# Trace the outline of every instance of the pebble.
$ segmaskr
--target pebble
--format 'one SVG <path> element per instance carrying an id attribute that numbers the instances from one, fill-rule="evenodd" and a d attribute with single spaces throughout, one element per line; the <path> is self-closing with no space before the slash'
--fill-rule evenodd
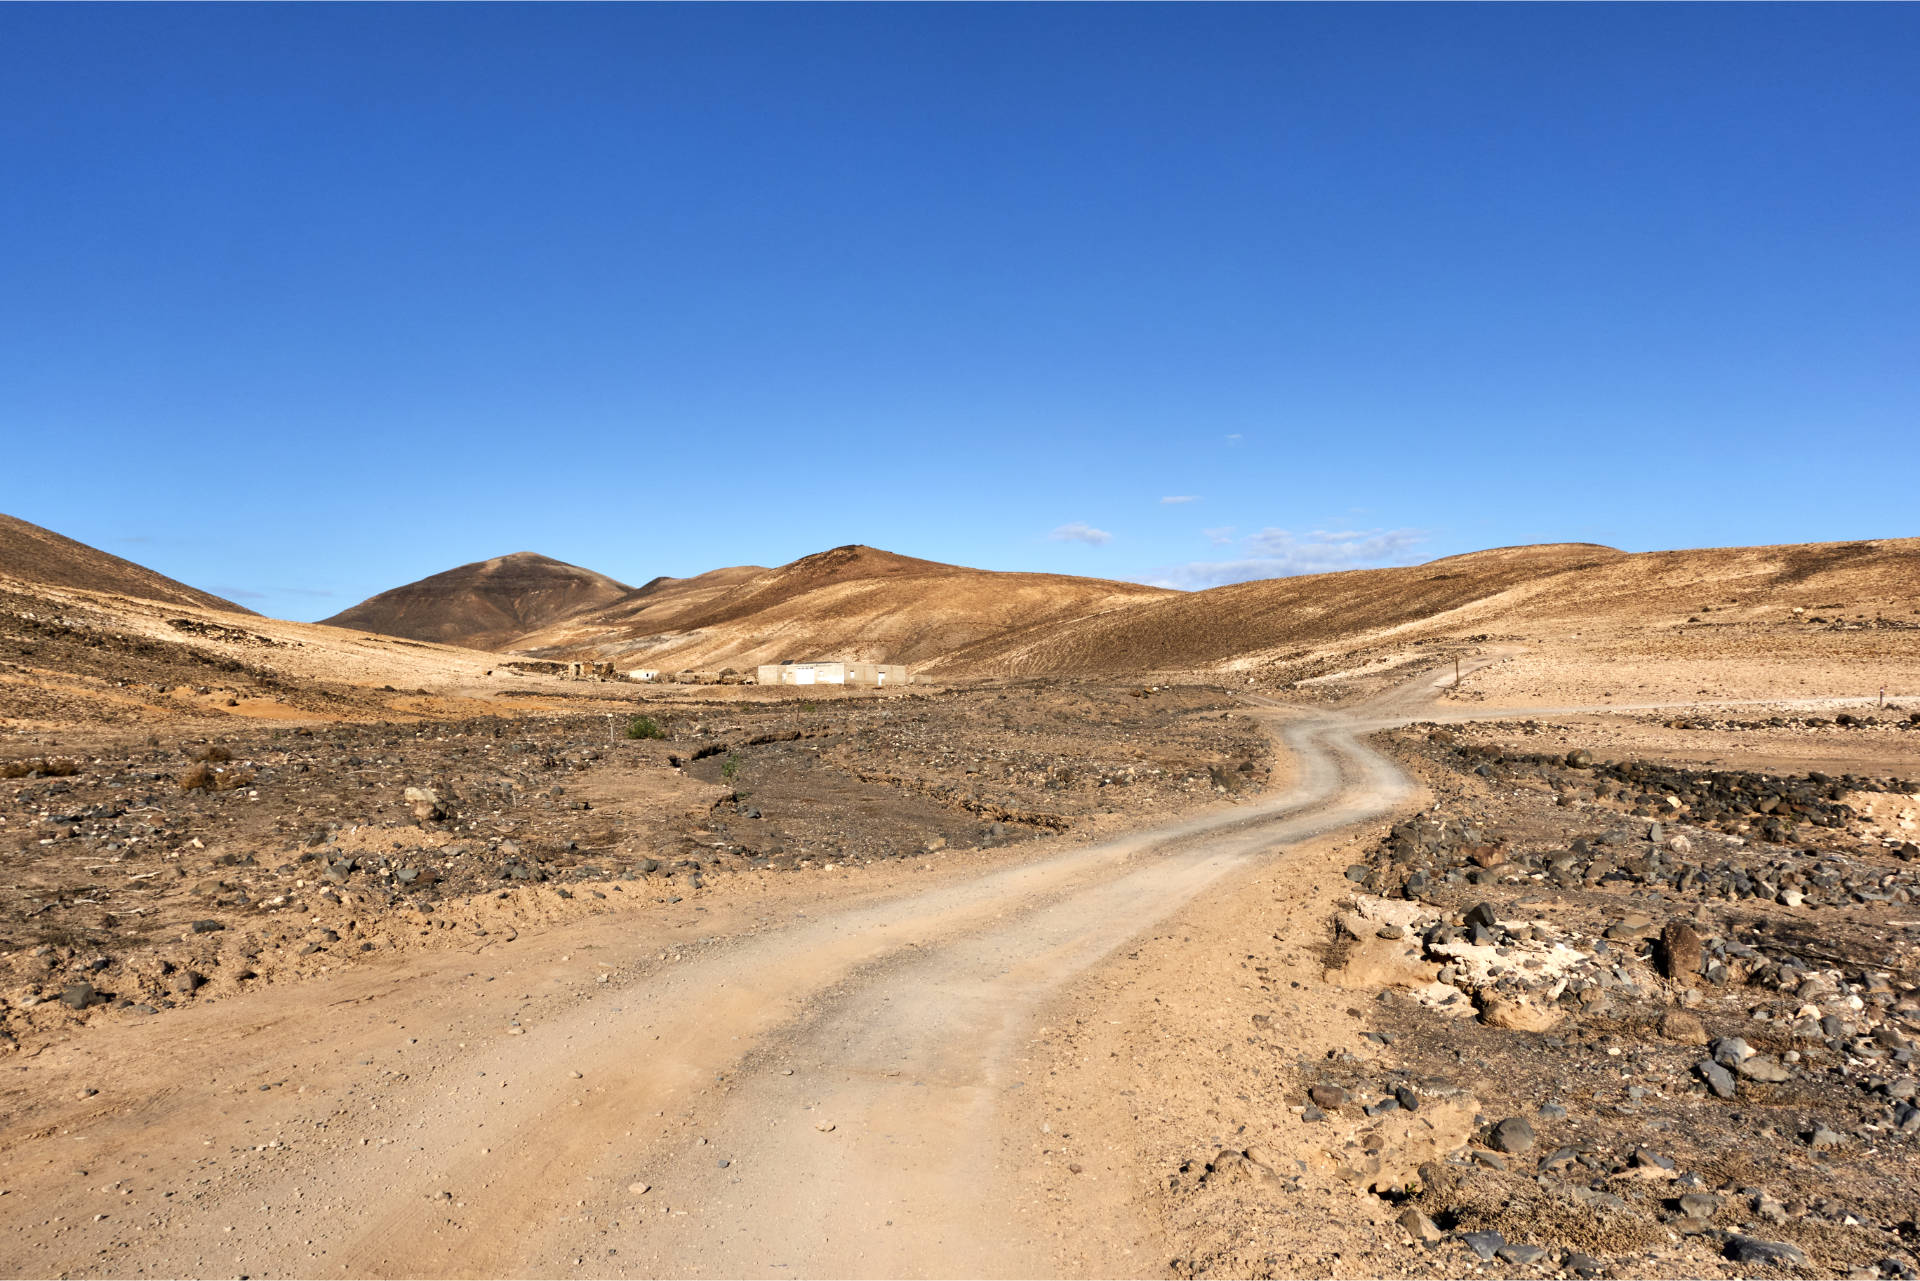
<path id="1" fill-rule="evenodd" d="M 813 1128 L 818 1131 L 824 1133 L 833 1132 L 836 1128 L 835 1123 L 827 1121 L 820 1121 L 815 1123 Z"/>
<path id="2" fill-rule="evenodd" d="M 1404 1209 L 1398 1217 L 1397 1221 L 1416 1241 L 1431 1244 L 1442 1239 L 1444 1234 L 1430 1217 L 1416 1207 L 1409 1206 Z"/>
<path id="3" fill-rule="evenodd" d="M 1490 1230 L 1466 1232 L 1461 1239 L 1482 1262 L 1491 1262 L 1507 1243 L 1500 1232 Z"/>
<path id="4" fill-rule="evenodd" d="M 1736 1087 L 1733 1075 L 1723 1066 L 1709 1059 L 1702 1059 L 1694 1064 L 1694 1070 L 1718 1098 L 1730 1101 L 1736 1097 Z"/>
<path id="5" fill-rule="evenodd" d="M 1489 1144 L 1496 1151 L 1507 1154 L 1518 1154 L 1526 1152 L 1534 1146 L 1535 1136 L 1530 1124 L 1524 1117 L 1509 1117 L 1496 1124 L 1490 1133 Z"/>
<path id="6" fill-rule="evenodd" d="M 1678 1207 L 1682 1214 L 1691 1219 L 1702 1220 L 1711 1220 L 1719 1211 L 1721 1203 L 1719 1198 L 1710 1194 L 1700 1193 L 1689 1193 L 1678 1198 Z"/>
<path id="7" fill-rule="evenodd" d="M 1736 1263 L 1799 1267 L 1807 1263 L 1805 1253 L 1794 1245 L 1735 1233 L 1729 1236 L 1723 1251 L 1726 1257 Z"/>
<path id="8" fill-rule="evenodd" d="M 1509 1243 L 1500 1247 L 1495 1253 L 1500 1259 L 1517 1266 L 1529 1265 L 1544 1257 L 1547 1252 L 1544 1248 L 1536 1245 Z"/>
<path id="9" fill-rule="evenodd" d="M 1322 1082 L 1310 1087 L 1309 1095 L 1313 1103 L 1326 1110 L 1337 1110 L 1348 1101 L 1347 1091 L 1338 1085 Z"/>
<path id="10" fill-rule="evenodd" d="M 650 1185 L 643 1182 L 636 1182 L 629 1185 L 627 1190 L 632 1195 L 638 1196 L 643 1195 L 650 1191 Z"/>

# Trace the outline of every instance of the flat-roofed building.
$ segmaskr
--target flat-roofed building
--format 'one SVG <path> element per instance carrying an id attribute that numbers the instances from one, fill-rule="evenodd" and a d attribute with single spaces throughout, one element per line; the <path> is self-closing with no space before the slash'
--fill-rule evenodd
<path id="1" fill-rule="evenodd" d="M 809 661 L 761 665 L 757 668 L 756 683 L 763 685 L 869 685 L 879 688 L 904 685 L 910 679 L 905 665 L 838 661 Z"/>

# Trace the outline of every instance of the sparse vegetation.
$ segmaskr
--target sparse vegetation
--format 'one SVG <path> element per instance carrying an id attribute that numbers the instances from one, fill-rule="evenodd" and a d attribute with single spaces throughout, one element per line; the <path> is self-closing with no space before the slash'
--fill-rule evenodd
<path id="1" fill-rule="evenodd" d="M 741 764 L 741 759 L 737 753 L 729 753 L 723 762 L 721 768 L 721 773 L 724 779 L 730 783 L 737 777 Z"/>
<path id="2" fill-rule="evenodd" d="M 65 777 L 79 774 L 80 764 L 77 760 L 44 757 L 22 759 L 0 762 L 0 779 L 13 779 L 24 778 L 37 774 L 43 777 Z"/>
<path id="3" fill-rule="evenodd" d="M 629 720 L 626 731 L 627 738 L 631 740 L 663 740 L 667 737 L 666 730 L 652 717 L 644 714 L 634 716 Z"/>

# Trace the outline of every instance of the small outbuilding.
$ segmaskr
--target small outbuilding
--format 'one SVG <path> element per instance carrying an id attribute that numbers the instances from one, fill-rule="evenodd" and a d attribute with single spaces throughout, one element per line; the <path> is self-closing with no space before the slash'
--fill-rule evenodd
<path id="1" fill-rule="evenodd" d="M 905 685 L 910 678 L 905 665 L 838 661 L 811 661 L 761 665 L 757 668 L 756 683 L 763 685 L 810 685 L 823 684 L 846 685 L 867 685 L 879 688 Z"/>

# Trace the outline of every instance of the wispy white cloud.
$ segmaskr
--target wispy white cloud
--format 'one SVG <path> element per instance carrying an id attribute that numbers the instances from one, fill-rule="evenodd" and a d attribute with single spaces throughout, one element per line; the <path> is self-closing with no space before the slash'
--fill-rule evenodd
<path id="1" fill-rule="evenodd" d="M 1047 536 L 1051 541 L 1079 542 L 1091 545 L 1103 545 L 1112 541 L 1113 535 L 1106 531 L 1093 527 L 1083 522 L 1074 522 L 1057 527 Z"/>
<path id="2" fill-rule="evenodd" d="M 1231 433 L 1224 436 L 1224 439 L 1231 444 L 1236 444 L 1243 439 L 1242 433 Z"/>
<path id="3" fill-rule="evenodd" d="M 1233 525 L 1206 529 L 1201 532 L 1213 545 L 1226 545 L 1232 543 L 1235 532 Z"/>
<path id="4" fill-rule="evenodd" d="M 1243 581 L 1415 563 L 1419 559 L 1413 550 L 1425 540 L 1423 532 L 1409 529 L 1318 530 L 1300 535 L 1278 527 L 1268 527 L 1238 540 L 1239 557 L 1218 561 L 1198 561 L 1156 569 L 1137 579 L 1150 585 L 1195 590 Z M 1217 545 L 1234 541 L 1215 536 L 1229 531 L 1206 531 Z"/>
<path id="5" fill-rule="evenodd" d="M 1198 496 L 1190 495 L 1180 495 L 1178 496 L 1167 496 L 1160 499 L 1161 504 L 1170 505 L 1191 503 L 1198 500 Z"/>

